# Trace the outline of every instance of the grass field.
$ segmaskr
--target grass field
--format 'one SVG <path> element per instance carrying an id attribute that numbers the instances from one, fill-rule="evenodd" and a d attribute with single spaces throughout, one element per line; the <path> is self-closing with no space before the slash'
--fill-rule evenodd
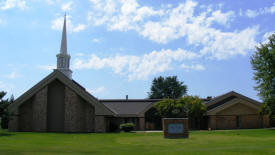
<path id="1" fill-rule="evenodd" d="M 19 155 L 23 154 L 32 155 L 46 155 L 44 154 L 58 155 L 67 154 L 65 155 L 86 154 L 92 155 L 95 154 L 129 155 L 134 154 L 140 155 L 145 154 L 154 154 L 158 155 L 167 154 L 228 154 L 275 154 L 275 130 L 267 129 L 259 129 L 255 130 L 239 130 L 217 131 L 195 131 L 190 133 L 190 139 L 165 139 L 162 137 L 162 133 L 113 133 L 97 134 L 93 133 L 89 134 L 75 134 L 53 133 L 33 133 L 23 132 L 13 133 L 5 131 L 0 131 L 0 155 Z"/>

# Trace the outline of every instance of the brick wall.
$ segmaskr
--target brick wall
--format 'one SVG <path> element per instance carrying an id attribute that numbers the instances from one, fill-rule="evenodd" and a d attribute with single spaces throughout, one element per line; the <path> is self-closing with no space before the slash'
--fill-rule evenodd
<path id="1" fill-rule="evenodd" d="M 33 119 L 32 114 L 32 98 L 30 98 L 30 99 L 24 102 L 19 108 L 19 131 L 32 131 L 32 117 Z"/>
<path id="2" fill-rule="evenodd" d="M 236 127 L 236 116 L 216 116 L 216 129 L 235 129 Z"/>
<path id="3" fill-rule="evenodd" d="M 208 124 L 208 128 L 212 129 L 210 130 L 215 130 L 216 128 L 216 116 L 209 116 L 209 118 L 208 122 L 209 120 Z"/>
<path id="4" fill-rule="evenodd" d="M 106 132 L 105 117 L 103 116 L 95 116 L 95 132 Z"/>
<path id="5" fill-rule="evenodd" d="M 17 114 L 13 114 L 15 115 L 13 117 L 12 115 L 9 121 L 9 123 L 8 130 L 11 132 L 15 132 L 19 130 L 18 127 L 18 122 L 19 116 L 18 118 Z"/>
<path id="6" fill-rule="evenodd" d="M 262 128 L 263 126 L 263 120 L 262 116 L 258 115 L 247 115 L 245 116 L 241 116 L 241 128 Z"/>
<path id="7" fill-rule="evenodd" d="M 43 132 L 47 131 L 47 86 L 46 86 L 37 93 L 34 97 L 32 103 L 32 113 L 33 111 L 32 118 L 32 130 L 34 131 L 38 131 Z"/>
<path id="8" fill-rule="evenodd" d="M 90 132 L 94 131 L 94 109 L 91 105 L 86 102 L 81 98 L 74 92 L 69 88 L 67 87 L 65 87 L 65 104 L 64 131 L 67 132 Z"/>
<path id="9" fill-rule="evenodd" d="M 144 117 L 140 117 L 139 120 L 139 130 L 145 130 L 145 118 Z"/>

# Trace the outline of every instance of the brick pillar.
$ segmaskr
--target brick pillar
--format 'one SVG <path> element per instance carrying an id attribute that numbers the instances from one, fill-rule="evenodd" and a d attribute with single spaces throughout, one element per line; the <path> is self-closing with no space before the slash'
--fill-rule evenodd
<path id="1" fill-rule="evenodd" d="M 37 93 L 34 97 L 32 103 L 33 114 L 32 117 L 32 130 L 34 131 L 43 132 L 47 131 L 47 86 L 46 86 Z"/>
<path id="2" fill-rule="evenodd" d="M 106 132 L 105 121 L 105 120 L 104 116 L 95 116 L 95 132 Z"/>
<path id="3" fill-rule="evenodd" d="M 266 128 L 270 127 L 270 123 L 269 116 L 268 115 L 264 115 L 263 118 L 263 127 Z"/>
<path id="4" fill-rule="evenodd" d="M 209 116 L 208 128 L 211 128 L 211 130 L 215 130 L 216 128 L 216 116 Z"/>
<path id="5" fill-rule="evenodd" d="M 139 120 L 139 130 L 145 130 L 145 118 L 144 117 L 140 117 Z"/>

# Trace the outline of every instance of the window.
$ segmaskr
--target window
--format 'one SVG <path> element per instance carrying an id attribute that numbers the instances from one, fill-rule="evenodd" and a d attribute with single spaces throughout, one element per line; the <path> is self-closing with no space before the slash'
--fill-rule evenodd
<path id="1" fill-rule="evenodd" d="M 241 127 L 241 121 L 240 116 L 236 116 L 236 127 L 239 128 Z"/>

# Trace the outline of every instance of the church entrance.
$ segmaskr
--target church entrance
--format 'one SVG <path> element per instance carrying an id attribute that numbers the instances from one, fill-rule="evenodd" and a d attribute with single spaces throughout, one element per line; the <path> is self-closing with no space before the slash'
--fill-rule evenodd
<path id="1" fill-rule="evenodd" d="M 60 81 L 56 80 L 54 81 L 48 85 L 48 96 L 47 101 L 48 99 L 47 106 L 47 130 L 50 132 L 64 132 L 64 106 L 65 88 L 63 84 Z"/>

